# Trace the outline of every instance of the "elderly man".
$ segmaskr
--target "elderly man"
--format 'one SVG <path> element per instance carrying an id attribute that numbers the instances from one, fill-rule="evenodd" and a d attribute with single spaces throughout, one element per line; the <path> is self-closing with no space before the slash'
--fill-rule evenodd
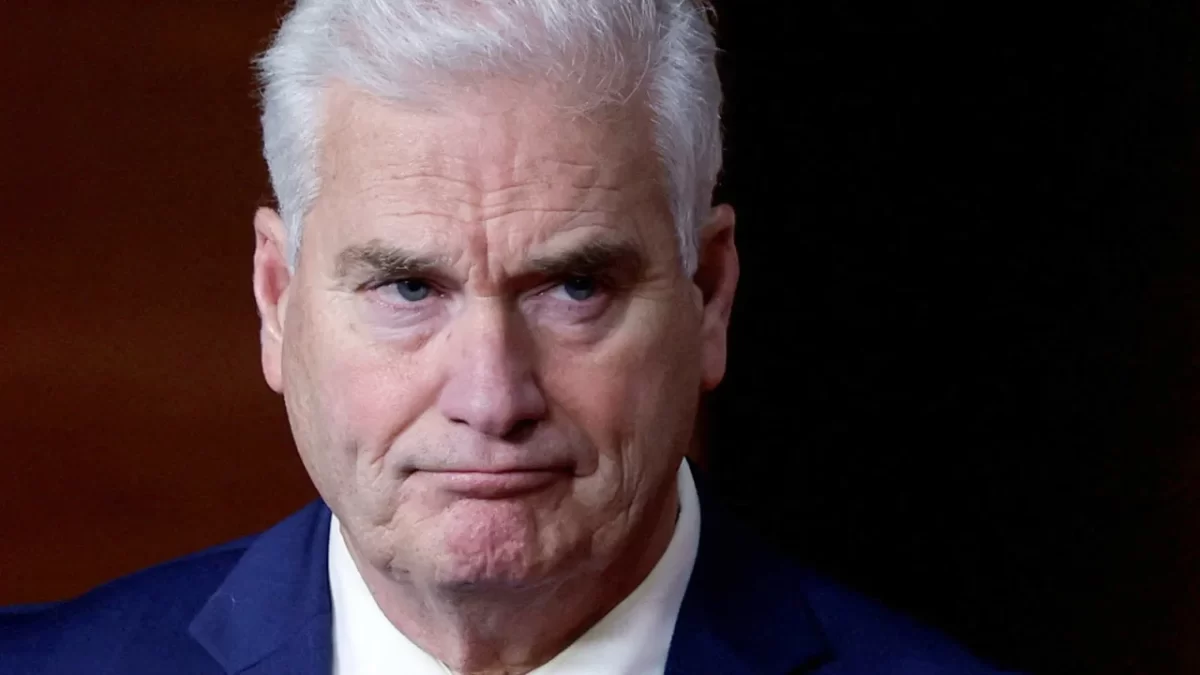
<path id="1" fill-rule="evenodd" d="M 517 674 L 983 673 L 988 670 L 938 636 L 772 556 L 714 510 L 685 460 L 701 394 L 717 385 L 725 370 L 727 329 L 738 273 L 733 211 L 710 203 L 721 160 L 715 46 L 703 8 L 690 0 L 299 0 L 263 58 L 265 152 L 280 210 L 256 213 L 253 289 L 261 317 L 262 365 L 267 383 L 284 397 L 298 451 L 322 499 L 265 533 L 140 573 L 63 604 L 9 611 L 0 621 L 0 673 Z"/>

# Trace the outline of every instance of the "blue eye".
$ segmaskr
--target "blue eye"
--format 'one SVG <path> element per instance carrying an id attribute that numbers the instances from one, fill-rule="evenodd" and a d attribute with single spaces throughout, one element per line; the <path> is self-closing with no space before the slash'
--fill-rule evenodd
<path id="1" fill-rule="evenodd" d="M 392 285 L 396 290 L 400 297 L 409 302 L 419 302 L 425 299 L 432 293 L 432 289 L 428 283 L 418 279 L 405 279 L 393 283 Z"/>
<path id="2" fill-rule="evenodd" d="M 570 299 L 580 302 L 590 299 L 596 292 L 596 281 L 588 277 L 573 277 L 564 282 L 562 285 L 563 290 Z"/>

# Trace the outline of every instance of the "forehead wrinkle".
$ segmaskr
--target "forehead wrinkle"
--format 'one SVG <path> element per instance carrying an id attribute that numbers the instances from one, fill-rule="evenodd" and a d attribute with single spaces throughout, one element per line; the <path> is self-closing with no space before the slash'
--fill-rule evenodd
<path id="1" fill-rule="evenodd" d="M 432 221 L 447 220 L 465 223 L 471 221 L 472 213 L 464 211 L 461 201 L 442 196 L 440 191 L 427 189 L 413 189 L 397 190 L 395 184 L 386 180 L 375 180 L 362 187 L 359 194 L 355 195 L 353 209 L 364 221 L 363 225 L 370 225 L 370 221 L 407 220 L 413 218 L 420 218 Z"/>
<path id="2" fill-rule="evenodd" d="M 625 166 L 629 161 L 619 161 L 616 166 L 604 167 L 595 163 L 569 161 L 547 156 L 533 158 L 529 161 L 514 163 L 509 183 L 518 184 L 531 184 L 589 189 L 615 190 L 620 188 L 623 178 L 629 174 Z"/>
<path id="3" fill-rule="evenodd" d="M 412 235 L 438 247 L 452 248 L 462 270 L 487 278 L 503 274 L 503 267 L 528 253 L 528 247 L 584 225 L 617 225 L 615 215 L 625 224 L 618 229 L 639 229 L 658 169 L 653 153 L 636 139 L 636 128 L 562 117 L 524 99 L 504 97 L 505 106 L 452 105 L 442 113 L 428 113 L 344 91 L 348 100 L 332 133 L 339 139 L 325 146 L 339 155 L 335 173 L 346 173 L 339 182 L 350 189 L 345 206 L 365 220 L 355 227 L 383 234 L 387 240 Z M 370 221 L 394 220 L 395 227 Z"/>
<path id="4" fill-rule="evenodd" d="M 621 204 L 607 196 L 621 193 L 619 189 L 589 190 L 573 188 L 549 194 L 530 186 L 511 186 L 509 199 L 498 200 L 494 207 L 482 207 L 469 201 L 473 195 L 463 194 L 458 189 L 440 190 L 435 186 L 462 185 L 463 181 L 441 182 L 440 178 L 414 175 L 395 181 L 378 181 L 368 185 L 362 195 L 368 198 L 357 200 L 365 212 L 358 217 L 367 219 L 366 230 L 379 229 L 368 222 L 374 220 L 386 230 L 388 221 L 394 222 L 399 231 L 416 230 L 446 242 L 455 238 L 467 245 L 460 253 L 480 261 L 488 258 L 487 251 L 492 248 L 512 251 L 517 239 L 542 238 L 586 224 L 609 220 L 621 211 Z"/>
<path id="5" fill-rule="evenodd" d="M 543 155 L 524 160 L 516 155 L 512 161 L 493 162 L 483 157 L 457 157 L 444 152 L 415 154 L 410 150 L 399 165 L 390 165 L 398 179 L 419 178 L 438 179 L 460 184 L 465 188 L 488 196 L 501 195 L 513 189 L 537 187 L 589 189 L 618 191 L 631 172 L 629 165 L 642 163 L 623 159 L 614 165 L 605 167 L 595 163 L 571 161 Z"/>
<path id="6" fill-rule="evenodd" d="M 421 133 L 407 125 L 370 129 L 357 133 L 341 124 L 338 129 L 348 132 L 351 148 L 336 144 L 346 151 L 348 168 L 365 182 L 378 183 L 365 191 L 372 196 L 391 197 L 390 190 L 415 192 L 413 197 L 436 203 L 460 221 L 484 220 L 485 214 L 475 217 L 464 208 L 465 204 L 487 209 L 507 203 L 552 201 L 575 202 L 590 199 L 592 194 L 562 194 L 563 188 L 615 194 L 621 192 L 621 185 L 628 182 L 631 160 L 622 153 L 596 153 L 584 137 L 584 149 L 564 139 L 553 140 L 548 148 L 540 143 L 544 140 L 524 128 L 519 115 L 501 114 L 487 120 L 459 115 L 447 117 L 467 127 L 455 135 Z M 368 161 L 360 163 L 351 160 L 361 148 Z M 594 162 L 582 161 L 574 154 L 597 155 Z"/>
<path id="7" fill-rule="evenodd" d="M 465 223 L 481 223 L 523 211 L 533 213 L 570 215 L 588 211 L 616 212 L 620 206 L 615 203 L 626 191 L 616 186 L 591 186 L 581 187 L 560 185 L 542 176 L 536 181 L 500 186 L 491 190 L 480 190 L 468 180 L 424 173 L 412 174 L 407 173 L 369 181 L 361 190 L 366 203 L 378 205 L 381 213 L 398 216 L 419 214 L 450 218 Z"/>
<path id="8" fill-rule="evenodd" d="M 487 118 L 477 118 L 471 126 L 474 134 L 464 141 L 463 156 L 457 158 L 461 169 L 469 170 L 479 181 L 475 186 L 481 193 L 481 203 L 487 205 L 494 201 L 503 200 L 508 192 L 519 185 L 532 190 L 553 191 L 563 187 L 582 189 L 594 188 L 616 190 L 626 181 L 630 172 L 626 166 L 629 162 L 623 153 L 597 152 L 588 133 L 561 118 L 546 120 L 532 130 L 524 111 L 518 109 Z M 547 132 L 546 125 L 569 125 L 565 137 L 560 137 L 561 126 Z"/>
<path id="9" fill-rule="evenodd" d="M 607 197 L 619 196 L 623 191 L 619 185 L 598 184 L 595 180 L 563 180 L 543 174 L 495 185 L 480 185 L 471 179 L 433 172 L 427 169 L 413 171 L 397 167 L 376 178 L 367 173 L 361 190 L 362 196 L 382 202 L 419 203 L 422 207 L 436 204 L 461 221 L 488 220 L 497 211 L 541 208 L 547 204 L 546 210 L 570 211 L 585 208 Z"/>
<path id="10" fill-rule="evenodd" d="M 507 222 L 517 218 L 536 222 L 538 226 L 530 234 L 538 232 L 547 237 L 562 232 L 568 231 L 584 224 L 596 224 L 611 220 L 620 215 L 620 208 L 598 208 L 593 205 L 583 205 L 572 208 L 558 208 L 526 207 L 518 205 L 506 205 L 488 211 L 480 222 L 486 226 L 493 224 L 508 231 L 518 232 L 522 229 L 519 221 L 516 227 L 504 227 Z"/>

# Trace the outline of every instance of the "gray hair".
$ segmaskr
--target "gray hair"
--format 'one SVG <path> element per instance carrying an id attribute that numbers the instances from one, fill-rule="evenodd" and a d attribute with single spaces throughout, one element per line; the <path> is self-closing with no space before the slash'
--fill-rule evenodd
<path id="1" fill-rule="evenodd" d="M 685 270 L 690 274 L 697 265 L 697 230 L 705 224 L 722 158 L 720 119 L 721 89 L 715 63 L 716 46 L 708 18 L 712 11 L 706 0 L 297 0 L 265 53 L 257 60 L 263 87 L 264 152 L 278 204 L 288 232 L 288 261 L 294 265 L 299 251 L 303 222 L 319 191 L 318 149 L 323 118 L 323 93 L 335 79 L 389 100 L 413 101 L 435 97 L 435 88 L 490 75 L 537 83 L 550 82 L 568 90 L 584 108 L 627 104 L 636 97 L 648 108 Z"/>

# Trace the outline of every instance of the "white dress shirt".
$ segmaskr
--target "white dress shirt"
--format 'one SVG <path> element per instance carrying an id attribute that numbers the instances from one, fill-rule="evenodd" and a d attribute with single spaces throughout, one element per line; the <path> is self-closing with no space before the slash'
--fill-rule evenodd
<path id="1" fill-rule="evenodd" d="M 700 535 L 700 515 L 697 491 L 686 461 L 680 467 L 677 478 L 680 509 L 672 537 L 661 559 L 636 589 L 588 631 L 550 661 L 532 671 L 529 675 L 663 675 L 676 621 L 697 554 Z M 454 671 L 424 651 L 393 626 L 379 608 L 348 551 L 336 515 L 330 524 L 329 569 L 333 619 L 333 675 L 447 675 Z"/>

